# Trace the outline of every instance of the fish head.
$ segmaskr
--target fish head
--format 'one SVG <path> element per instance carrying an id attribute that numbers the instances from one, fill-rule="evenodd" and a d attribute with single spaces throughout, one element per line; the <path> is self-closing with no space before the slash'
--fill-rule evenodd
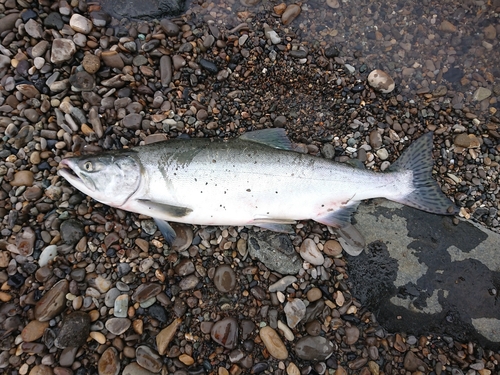
<path id="1" fill-rule="evenodd" d="M 61 168 L 58 170 L 58 174 L 64 178 L 72 185 L 85 194 L 102 203 L 118 208 L 125 204 L 130 197 L 136 192 L 140 185 L 141 181 L 141 166 L 131 155 L 117 155 L 112 153 L 103 155 L 85 156 L 63 159 L 60 163 Z"/>

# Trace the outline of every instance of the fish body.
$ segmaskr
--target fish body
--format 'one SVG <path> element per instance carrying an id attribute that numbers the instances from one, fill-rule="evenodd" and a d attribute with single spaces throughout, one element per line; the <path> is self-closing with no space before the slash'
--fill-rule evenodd
<path id="1" fill-rule="evenodd" d="M 432 133 L 425 135 L 412 144 L 388 172 L 380 173 L 353 167 L 347 164 L 292 151 L 292 146 L 282 129 L 268 129 L 248 133 L 238 138 L 225 141 L 207 139 L 171 140 L 124 150 L 106 152 L 99 155 L 63 159 L 59 173 L 75 187 L 98 201 L 117 208 L 150 216 L 159 220 L 205 225 L 231 225 L 235 226 L 254 225 L 281 232 L 289 232 L 291 224 L 308 219 L 338 228 L 341 234 L 356 247 L 364 245 L 359 234 L 350 224 L 350 216 L 362 200 L 381 197 L 437 214 L 448 214 L 456 212 L 451 203 L 432 179 Z"/>

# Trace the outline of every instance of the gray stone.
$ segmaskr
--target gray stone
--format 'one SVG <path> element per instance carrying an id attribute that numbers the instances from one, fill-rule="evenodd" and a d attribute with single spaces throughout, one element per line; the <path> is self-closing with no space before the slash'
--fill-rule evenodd
<path id="1" fill-rule="evenodd" d="M 83 224 L 79 221 L 75 219 L 70 219 L 63 222 L 60 227 L 61 237 L 62 240 L 65 244 L 72 245 L 76 244 L 85 234 Z"/>
<path id="2" fill-rule="evenodd" d="M 90 332 L 90 317 L 86 312 L 77 311 L 70 314 L 65 317 L 60 331 L 54 343 L 57 348 L 63 349 L 69 347 L 79 347 L 85 344 Z"/>
<path id="3" fill-rule="evenodd" d="M 284 275 L 289 274 L 295 275 L 302 267 L 302 260 L 295 250 L 289 236 L 269 231 L 264 232 L 249 232 L 248 244 L 250 256 L 259 260 L 267 267 Z"/>
<path id="4" fill-rule="evenodd" d="M 432 333 L 438 335 L 449 335 L 461 342 L 476 341 L 485 346 L 500 349 L 500 311 L 497 307 L 498 284 L 494 281 L 500 279 L 500 258 L 498 254 L 500 235 L 473 223 L 460 219 L 459 224 L 454 226 L 450 217 L 434 215 L 384 200 L 377 200 L 370 204 L 362 203 L 354 217 L 358 228 L 365 237 L 367 245 L 364 252 L 358 257 L 348 257 L 349 271 L 353 294 L 362 304 L 376 313 L 378 322 L 390 332 L 406 332 L 417 336 Z"/>
<path id="5" fill-rule="evenodd" d="M 332 354 L 335 348 L 333 343 L 325 338 L 321 336 L 305 336 L 297 341 L 295 347 L 295 351 L 298 357 L 304 360 L 317 361 L 323 361 L 329 358 Z"/>

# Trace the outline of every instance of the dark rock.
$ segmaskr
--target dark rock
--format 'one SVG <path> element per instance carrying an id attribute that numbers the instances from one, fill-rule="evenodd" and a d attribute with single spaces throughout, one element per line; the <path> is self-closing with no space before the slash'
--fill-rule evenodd
<path id="1" fill-rule="evenodd" d="M 216 74 L 218 73 L 218 69 L 216 65 L 211 61 L 204 59 L 200 59 L 200 61 L 199 62 L 202 67 L 203 68 L 207 71 L 212 74 Z"/>
<path id="2" fill-rule="evenodd" d="M 63 349 L 69 347 L 79 347 L 85 344 L 90 332 L 90 317 L 86 312 L 77 311 L 70 314 L 65 317 L 60 331 L 54 343 L 57 348 Z"/>
<path id="3" fill-rule="evenodd" d="M 63 222 L 60 227 L 61 237 L 64 243 L 70 245 L 74 245 L 83 237 L 85 233 L 83 224 L 78 220 L 74 219 L 70 219 Z"/>
<path id="4" fill-rule="evenodd" d="M 118 19 L 126 18 L 139 19 L 151 19 L 175 16 L 181 14 L 184 10 L 185 4 L 185 0 L 122 0 L 103 0 L 101 3 L 103 10 Z"/>
<path id="5" fill-rule="evenodd" d="M 53 29 L 61 30 L 64 26 L 64 22 L 61 17 L 60 13 L 54 12 L 52 12 L 45 18 L 43 23 L 46 28 Z"/>

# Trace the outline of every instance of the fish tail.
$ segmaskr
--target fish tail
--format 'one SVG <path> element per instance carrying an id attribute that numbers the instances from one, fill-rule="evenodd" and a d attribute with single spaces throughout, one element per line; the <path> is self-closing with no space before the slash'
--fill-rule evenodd
<path id="1" fill-rule="evenodd" d="M 400 157 L 389 169 L 389 171 L 396 172 L 411 171 L 413 189 L 410 193 L 401 197 L 391 198 L 391 200 L 431 213 L 445 215 L 450 215 L 458 213 L 458 209 L 453 203 L 442 191 L 440 187 L 432 177 L 433 160 L 432 156 L 433 140 L 433 133 L 431 132 L 422 136 L 411 144 Z"/>

